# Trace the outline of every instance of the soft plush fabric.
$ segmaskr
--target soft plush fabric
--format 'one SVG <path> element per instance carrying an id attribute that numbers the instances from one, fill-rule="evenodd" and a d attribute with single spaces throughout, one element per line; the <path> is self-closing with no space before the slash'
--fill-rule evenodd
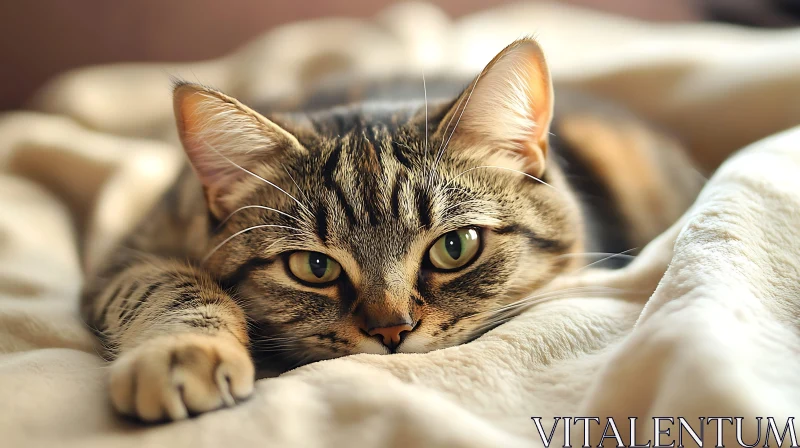
<path id="1" fill-rule="evenodd" d="M 0 438 L 2 446 L 251 446 L 255 447 L 408 446 L 515 447 L 540 444 L 531 416 L 542 416 L 548 430 L 554 416 L 612 416 L 624 424 L 629 416 L 640 416 L 644 435 L 651 416 L 774 416 L 781 424 L 800 409 L 800 332 L 800 126 L 800 71 L 800 31 L 755 31 L 712 25 L 656 25 L 639 23 L 558 6 L 524 4 L 451 21 L 428 5 L 401 5 L 370 22 L 330 20 L 281 27 L 225 59 L 184 66 L 136 65 L 90 68 L 65 75 L 41 91 L 33 105 L 40 111 L 12 113 L 0 117 L 0 336 Z M 511 39 L 532 32 L 542 41 L 558 81 L 610 96 L 677 132 L 707 172 L 728 159 L 712 176 L 693 208 L 622 271 L 595 271 L 590 268 L 550 286 L 551 299 L 467 345 L 419 355 L 360 355 L 309 365 L 283 375 L 257 381 L 255 396 L 239 406 L 170 425 L 147 427 L 114 416 L 106 395 L 107 371 L 76 311 L 83 269 L 102 263 L 103 255 L 168 184 L 182 158 L 172 129 L 168 74 L 212 84 L 248 102 L 297 93 L 321 75 L 336 72 L 353 77 L 392 74 L 473 73 Z M 573 446 L 583 440 L 577 425 L 573 430 Z M 732 445 L 735 433 L 724 433 Z"/>

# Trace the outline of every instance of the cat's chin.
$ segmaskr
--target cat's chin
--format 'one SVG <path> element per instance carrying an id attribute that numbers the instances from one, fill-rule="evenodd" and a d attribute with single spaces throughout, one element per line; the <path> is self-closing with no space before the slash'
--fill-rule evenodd
<path id="1" fill-rule="evenodd" d="M 415 335 L 411 335 L 405 339 L 402 344 L 397 347 L 396 353 L 425 353 L 433 350 L 436 348 L 430 339 L 428 338 Z"/>
<path id="2" fill-rule="evenodd" d="M 358 344 L 355 349 L 348 355 L 365 354 L 387 355 L 398 354 L 424 353 L 443 347 L 437 347 L 435 343 L 428 338 L 424 337 L 413 337 L 413 335 L 405 339 L 395 350 L 391 350 L 371 338 L 366 338 Z M 340 354 L 336 355 L 332 354 L 326 354 L 323 359 L 329 359 L 344 356 Z"/>
<path id="3" fill-rule="evenodd" d="M 368 354 L 390 354 L 391 352 L 382 344 L 378 342 L 372 338 L 365 338 L 359 342 L 353 354 L 361 353 Z"/>

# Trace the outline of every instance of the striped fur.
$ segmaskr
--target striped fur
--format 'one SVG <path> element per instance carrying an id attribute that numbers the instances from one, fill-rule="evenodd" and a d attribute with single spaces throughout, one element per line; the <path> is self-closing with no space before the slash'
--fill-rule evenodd
<path id="1" fill-rule="evenodd" d="M 502 322 L 552 279 L 579 266 L 584 247 L 599 248 L 641 244 L 676 218 L 694 194 L 694 188 L 673 189 L 649 142 L 664 139 L 639 125 L 637 139 L 610 138 L 596 144 L 579 128 L 589 122 L 570 111 L 553 124 L 559 145 L 547 140 L 553 113 L 549 79 L 538 45 L 525 39 L 507 48 L 455 100 L 394 103 L 359 103 L 304 112 L 260 114 L 217 91 L 185 83 L 176 87 L 176 117 L 193 170 L 187 168 L 161 203 L 100 272 L 89 279 L 82 306 L 83 315 L 102 340 L 112 365 L 112 400 L 118 410 L 147 420 L 174 419 L 234 402 L 252 391 L 253 362 L 274 368 L 288 368 L 308 362 L 356 353 L 424 352 L 467 342 Z M 442 234 L 465 227 L 480 229 L 482 244 L 476 260 L 456 272 L 440 272 L 426 267 L 427 250 Z M 304 284 L 288 272 L 287 257 L 294 251 L 321 252 L 338 261 L 343 273 L 335 283 L 322 287 Z M 390 323 L 402 315 L 414 326 L 399 346 L 390 349 L 365 331 L 365 321 Z M 670 171 L 686 169 L 686 159 L 670 154 Z M 588 193 L 612 206 L 593 209 Z M 492 120 L 514 121 L 507 126 L 481 126 Z M 509 95 L 530 95 L 504 107 Z M 653 199 L 669 207 L 640 207 Z M 617 148 L 607 142 L 636 143 L 633 147 Z M 624 182 L 608 178 L 612 172 L 625 176 Z M 604 116 L 590 125 L 603 128 Z M 503 142 L 504 129 L 514 133 Z"/>

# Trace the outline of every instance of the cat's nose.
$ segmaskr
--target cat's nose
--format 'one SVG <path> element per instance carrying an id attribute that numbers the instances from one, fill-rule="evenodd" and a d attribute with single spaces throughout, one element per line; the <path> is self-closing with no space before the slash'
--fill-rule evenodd
<path id="1" fill-rule="evenodd" d="M 368 334 L 371 336 L 381 336 L 384 345 L 388 347 L 391 351 L 401 344 L 403 338 L 411 331 L 413 330 L 413 326 L 408 323 L 404 322 L 400 324 L 377 328 L 368 329 Z"/>

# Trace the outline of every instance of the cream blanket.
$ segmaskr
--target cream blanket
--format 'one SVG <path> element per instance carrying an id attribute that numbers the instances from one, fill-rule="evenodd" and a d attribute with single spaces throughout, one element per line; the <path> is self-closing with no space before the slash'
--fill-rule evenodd
<path id="1" fill-rule="evenodd" d="M 554 416 L 614 416 L 618 423 L 638 415 L 645 441 L 653 436 L 647 419 L 652 416 L 774 416 L 782 424 L 800 409 L 800 332 L 800 127 L 789 129 L 800 122 L 800 31 L 754 31 L 714 25 L 652 25 L 551 5 L 514 6 L 451 21 L 431 6 L 413 4 L 394 7 L 371 22 L 333 19 L 280 27 L 225 59 L 186 65 L 127 65 L 86 69 L 66 74 L 41 91 L 33 105 L 40 112 L 17 112 L 0 117 L 0 330 L 0 446 L 258 446 L 424 446 L 497 447 L 535 446 L 541 443 L 531 416 L 542 416 L 548 432 Z M 473 73 L 509 40 L 531 32 L 543 42 L 557 80 L 611 96 L 677 131 L 708 171 L 728 159 L 713 175 L 693 208 L 623 271 L 599 272 L 589 269 L 554 286 L 566 297 L 540 305 L 470 344 L 426 354 L 383 356 L 361 355 L 313 364 L 278 377 L 257 381 L 255 397 L 237 407 L 170 425 L 143 427 L 117 418 L 110 409 L 105 390 L 106 370 L 76 312 L 82 268 L 98 263 L 107 249 L 141 214 L 167 184 L 180 160 L 170 121 L 169 73 L 214 85 L 246 100 L 275 98 L 279 94 L 296 93 L 323 73 L 351 75 Z M 580 425 L 573 427 L 573 446 L 581 444 Z M 726 428 L 726 444 L 735 445 L 733 429 Z M 705 437 L 714 444 L 715 427 L 708 426 Z M 765 138 L 730 157 L 731 152 Z M 593 440 L 603 431 L 594 426 Z"/>

